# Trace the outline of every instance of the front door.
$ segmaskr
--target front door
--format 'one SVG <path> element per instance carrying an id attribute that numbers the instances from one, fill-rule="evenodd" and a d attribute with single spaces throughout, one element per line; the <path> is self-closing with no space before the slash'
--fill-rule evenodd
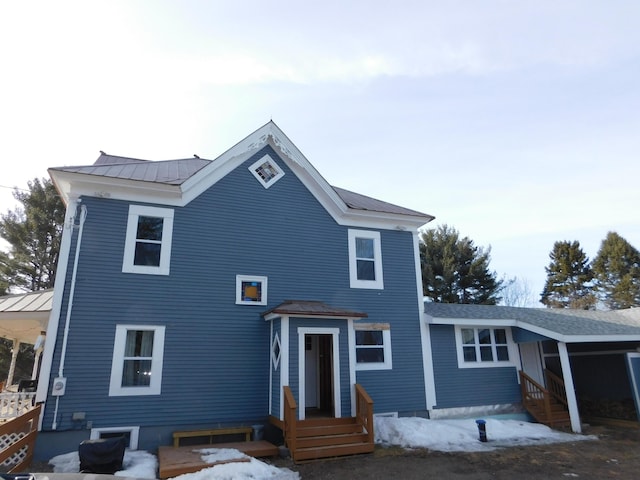
<path id="1" fill-rule="evenodd" d="M 300 328 L 298 332 L 299 338 L 299 352 L 300 358 L 299 371 L 299 390 L 300 404 L 305 406 L 299 409 L 299 414 L 301 419 L 311 416 L 340 416 L 340 389 L 339 380 L 338 329 L 308 328 Z"/>
<path id="2" fill-rule="evenodd" d="M 305 399 L 306 417 L 318 415 L 325 416 L 334 416 L 333 399 L 333 366 L 332 343 L 332 335 L 326 334 L 305 334 Z"/>
<path id="3" fill-rule="evenodd" d="M 545 386 L 544 371 L 544 367 L 542 363 L 542 357 L 540 351 L 540 346 L 538 342 L 530 342 L 528 343 L 520 343 L 519 345 L 522 368 L 523 372 L 535 381 L 542 386 Z"/>

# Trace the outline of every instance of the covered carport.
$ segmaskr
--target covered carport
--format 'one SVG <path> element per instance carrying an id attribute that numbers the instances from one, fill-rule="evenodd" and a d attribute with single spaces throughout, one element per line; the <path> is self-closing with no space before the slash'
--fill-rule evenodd
<path id="1" fill-rule="evenodd" d="M 14 381 L 15 368 L 20 345 L 24 343 L 34 345 L 35 357 L 32 379 L 36 378 L 45 339 L 48 321 L 52 305 L 53 289 L 37 291 L 0 297 L 0 336 L 12 341 L 12 354 L 10 366 L 4 385 L 9 388 L 13 385 Z"/>

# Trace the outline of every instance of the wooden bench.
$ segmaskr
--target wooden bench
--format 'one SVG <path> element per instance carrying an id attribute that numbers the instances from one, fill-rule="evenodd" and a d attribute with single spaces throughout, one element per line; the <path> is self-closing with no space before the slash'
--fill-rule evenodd
<path id="1" fill-rule="evenodd" d="M 209 429 L 201 430 L 179 431 L 173 432 L 173 447 L 180 447 L 180 440 L 184 438 L 203 437 L 208 437 L 208 444 L 213 444 L 213 438 L 217 436 L 244 434 L 247 442 L 251 440 L 252 427 L 226 427 L 228 428 Z"/>

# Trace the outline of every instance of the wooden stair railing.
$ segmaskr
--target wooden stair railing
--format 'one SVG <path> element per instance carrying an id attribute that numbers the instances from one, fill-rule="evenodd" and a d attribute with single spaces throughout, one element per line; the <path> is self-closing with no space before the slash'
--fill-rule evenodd
<path id="1" fill-rule="evenodd" d="M 290 452 L 295 462 L 295 454 L 297 446 L 297 405 L 289 386 L 283 386 L 284 402 L 284 437 L 285 443 Z"/>
<path id="2" fill-rule="evenodd" d="M 359 384 L 355 384 L 356 402 L 356 417 L 357 421 L 367 433 L 367 441 L 372 444 L 374 443 L 373 407 L 373 401 L 363 387 Z"/>
<path id="3" fill-rule="evenodd" d="M 526 410 L 539 422 L 552 427 L 569 424 L 570 420 L 567 405 L 566 396 L 562 398 L 562 392 L 564 392 L 564 385 L 562 380 L 548 371 L 544 372 L 550 375 L 552 380 L 547 380 L 553 386 L 551 391 L 538 383 L 522 371 L 519 371 L 523 405 Z"/>
<path id="4" fill-rule="evenodd" d="M 323 458 L 368 453 L 374 451 L 373 402 L 362 386 L 355 384 L 356 416 L 336 418 L 332 417 L 321 417 L 302 420 L 297 419 L 297 405 L 289 386 L 283 387 L 284 403 L 284 421 L 281 425 L 286 445 L 295 463 Z"/>
<path id="5" fill-rule="evenodd" d="M 8 461 L 8 473 L 20 472 L 30 466 L 32 461 L 37 433 L 38 420 L 40 415 L 41 405 L 38 405 L 26 413 L 9 421 L 0 425 L 0 441 L 6 445 L 0 452 L 0 465 Z"/>

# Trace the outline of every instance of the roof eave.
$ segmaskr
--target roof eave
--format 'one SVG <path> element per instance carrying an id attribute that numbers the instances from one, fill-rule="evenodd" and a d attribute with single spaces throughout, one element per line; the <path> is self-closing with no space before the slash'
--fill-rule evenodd
<path id="1" fill-rule="evenodd" d="M 124 179 L 74 172 L 70 172 L 51 167 L 48 171 L 64 203 L 68 204 L 71 199 L 85 196 L 132 201 L 148 201 L 152 199 L 157 202 L 172 205 L 182 205 L 182 189 L 180 185 L 176 185 L 147 181 Z"/>

